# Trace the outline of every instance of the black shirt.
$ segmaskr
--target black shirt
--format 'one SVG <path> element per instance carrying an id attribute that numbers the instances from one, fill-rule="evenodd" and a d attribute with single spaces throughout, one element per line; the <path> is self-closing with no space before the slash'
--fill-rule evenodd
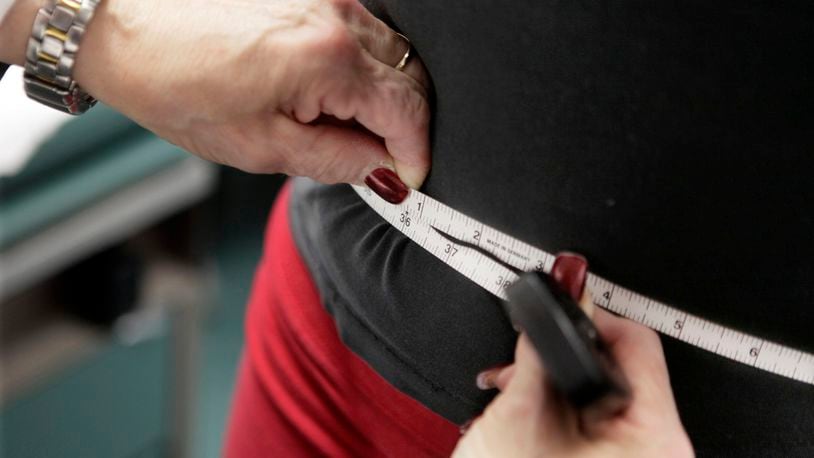
<path id="1" fill-rule="evenodd" d="M 814 160 L 814 16 L 810 1 L 789 1 L 779 5 L 756 1 L 607 2 L 386 0 L 370 8 L 409 36 L 435 83 L 431 173 L 423 190 L 454 208 L 548 251 L 573 250 L 587 255 L 593 272 L 636 291 L 719 323 L 810 352 L 814 350 L 814 189 L 811 178 Z M 299 182 L 292 206 L 296 237 L 345 342 L 393 384 L 451 420 L 460 423 L 477 414 L 490 397 L 473 386 L 476 372 L 511 358 L 515 336 L 502 315 L 496 299 L 418 247 L 368 209 L 347 186 L 315 186 Z M 668 338 L 663 338 L 679 411 L 700 456 L 814 455 L 814 387 L 754 369 Z"/>

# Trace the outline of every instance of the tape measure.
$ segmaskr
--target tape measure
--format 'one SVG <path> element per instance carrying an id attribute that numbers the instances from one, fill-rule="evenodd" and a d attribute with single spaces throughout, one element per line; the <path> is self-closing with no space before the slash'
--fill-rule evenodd
<path id="1" fill-rule="evenodd" d="M 501 299 L 506 300 L 505 289 L 518 279 L 517 270 L 549 272 L 554 260 L 553 255 L 510 236 L 469 217 L 418 191 L 412 190 L 401 204 L 390 204 L 365 187 L 353 186 L 362 199 L 388 222 L 439 259 L 472 281 Z M 814 354 L 801 351 L 735 330 L 687 313 L 619 286 L 599 276 L 588 273 L 586 287 L 594 304 L 642 324 L 652 329 L 698 347 L 750 366 L 806 383 L 814 385 Z"/>

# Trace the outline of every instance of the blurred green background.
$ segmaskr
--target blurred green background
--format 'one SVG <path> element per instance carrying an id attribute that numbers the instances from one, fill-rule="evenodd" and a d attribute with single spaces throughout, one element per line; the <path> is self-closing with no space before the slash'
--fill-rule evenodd
<path id="1" fill-rule="evenodd" d="M 219 457 L 242 342 L 244 309 L 261 249 L 264 223 L 283 176 L 251 176 L 225 167 L 204 165 L 104 106 L 66 124 L 52 139 L 45 143 L 20 174 L 0 179 L 0 335 L 2 402 L 0 406 L 0 457 Z"/>

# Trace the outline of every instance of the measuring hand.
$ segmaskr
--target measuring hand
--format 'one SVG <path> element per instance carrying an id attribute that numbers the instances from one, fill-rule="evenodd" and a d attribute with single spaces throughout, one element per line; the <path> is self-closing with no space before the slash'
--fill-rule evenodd
<path id="1" fill-rule="evenodd" d="M 509 300 L 504 303 L 504 307 L 514 326 L 526 334 L 536 350 L 553 385 L 572 407 L 578 410 L 583 421 L 595 421 L 610 417 L 622 411 L 630 402 L 630 388 L 627 380 L 590 319 L 571 296 L 552 280 L 551 276 L 538 272 L 530 272 L 521 275 L 506 291 Z"/>
<path id="2" fill-rule="evenodd" d="M 443 262 L 476 284 L 502 299 L 507 299 L 506 290 L 519 279 L 517 272 L 533 271 L 549 273 L 555 258 L 549 253 L 476 220 L 416 190 L 411 190 L 402 202 L 395 205 L 383 200 L 364 187 L 353 186 L 358 195 L 389 223 Z M 752 367 L 810 384 L 814 384 L 814 354 L 783 345 L 718 324 L 627 289 L 595 274 L 588 273 L 586 279 L 591 303 L 689 344 Z"/>

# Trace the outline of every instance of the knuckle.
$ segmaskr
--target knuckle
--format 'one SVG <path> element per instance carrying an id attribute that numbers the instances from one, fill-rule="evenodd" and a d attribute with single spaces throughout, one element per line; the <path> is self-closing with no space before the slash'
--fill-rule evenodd
<path id="1" fill-rule="evenodd" d="M 410 77 L 400 73 L 397 82 L 396 88 L 400 93 L 401 101 L 411 114 L 418 119 L 429 116 L 429 107 L 427 101 L 427 95 L 422 86 L 410 78 Z"/>
<path id="2" fill-rule="evenodd" d="M 342 120 L 348 120 L 354 117 L 354 112 L 353 108 L 350 104 L 344 103 L 340 103 L 335 110 L 334 115 L 337 119 Z"/>
<path id="3" fill-rule="evenodd" d="M 401 103 L 408 121 L 416 130 L 423 130 L 429 127 L 430 115 L 429 105 L 423 92 L 408 84 L 401 91 Z"/>
<path id="4" fill-rule="evenodd" d="M 357 0 L 328 0 L 328 4 L 331 6 L 334 11 L 340 18 L 347 19 L 351 17 L 357 10 L 360 4 Z"/>
<path id="5" fill-rule="evenodd" d="M 429 105 L 422 93 L 406 81 L 400 79 L 395 81 L 391 81 L 384 89 L 382 96 L 390 101 L 393 106 L 398 107 L 403 118 L 407 122 L 418 129 L 429 125 Z"/>
<path id="6" fill-rule="evenodd" d="M 430 120 L 430 111 L 429 104 L 426 98 L 420 91 L 418 95 L 414 97 L 413 104 L 413 111 L 415 115 L 416 122 L 420 127 L 424 128 L 429 126 Z"/>
<path id="7" fill-rule="evenodd" d="M 343 23 L 336 21 L 331 21 L 318 29 L 312 36 L 308 46 L 314 53 L 323 58 L 328 58 L 332 59 L 341 58 L 345 58 L 358 52 L 358 46 L 350 30 Z"/>

